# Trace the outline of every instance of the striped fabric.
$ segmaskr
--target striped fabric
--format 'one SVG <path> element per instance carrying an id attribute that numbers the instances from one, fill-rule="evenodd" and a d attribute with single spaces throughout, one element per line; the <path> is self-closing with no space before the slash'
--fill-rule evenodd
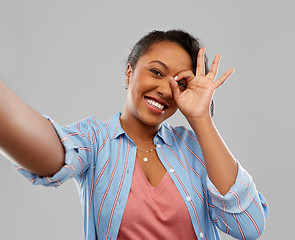
<path id="1" fill-rule="evenodd" d="M 120 124 L 120 113 L 117 113 L 106 122 L 102 123 L 96 117 L 90 117 L 66 127 L 61 127 L 48 118 L 52 123 L 61 140 L 66 152 L 64 167 L 52 177 L 39 177 L 19 167 L 16 168 L 35 185 L 41 184 L 45 186 L 52 186 L 57 187 L 70 178 L 74 179 L 79 190 L 84 217 L 84 239 L 88 240 L 101 239 L 116 239 L 131 185 L 136 155 L 136 146 L 123 130 Z M 208 178 L 200 146 L 194 132 L 183 127 L 171 127 L 167 122 L 163 122 L 160 129 L 154 138 L 154 142 L 159 157 L 182 197 L 188 210 L 197 238 L 211 240 L 220 239 L 217 228 L 238 239 L 257 239 L 263 232 L 268 211 L 268 207 L 264 198 L 256 189 L 251 177 L 240 164 L 236 181 L 226 195 L 222 196 Z"/>

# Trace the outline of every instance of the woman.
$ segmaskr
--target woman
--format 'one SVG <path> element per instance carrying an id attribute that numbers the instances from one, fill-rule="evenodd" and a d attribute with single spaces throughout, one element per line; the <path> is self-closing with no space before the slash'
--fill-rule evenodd
<path id="1" fill-rule="evenodd" d="M 125 82 L 127 90 L 126 102 L 122 113 L 117 113 L 104 124 L 93 116 L 66 127 L 60 127 L 52 119 L 47 120 L 28 107 L 5 86 L 1 82 L 1 95 L 0 118 L 3 127 L 0 133 L 0 143 L 2 148 L 18 164 L 17 169 L 27 177 L 34 184 L 42 184 L 46 186 L 58 186 L 70 178 L 74 178 L 80 193 L 84 216 L 85 239 L 220 239 L 216 227 L 238 239 L 257 239 L 262 233 L 268 210 L 267 204 L 262 195 L 258 193 L 250 176 L 233 157 L 219 135 L 213 123 L 211 116 L 213 112 L 212 97 L 215 90 L 226 81 L 234 69 L 229 69 L 221 78 L 215 80 L 221 55 L 216 56 L 209 72 L 204 49 L 200 47 L 199 41 L 184 31 L 173 30 L 167 32 L 153 31 L 141 39 L 133 48 L 128 59 Z M 171 127 L 165 120 L 174 114 L 178 108 L 190 124 L 192 131 L 182 127 Z"/>

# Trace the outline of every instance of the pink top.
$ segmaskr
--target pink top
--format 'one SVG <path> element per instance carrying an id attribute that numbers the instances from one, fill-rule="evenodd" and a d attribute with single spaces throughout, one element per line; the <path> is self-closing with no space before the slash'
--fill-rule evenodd
<path id="1" fill-rule="evenodd" d="M 167 171 L 162 179 L 156 187 L 152 186 L 147 179 L 137 159 L 136 158 L 133 178 L 129 195 L 119 231 L 117 240 L 130 239 L 134 240 L 151 239 L 167 239 L 171 240 L 188 239 L 197 239 L 193 227 L 186 205 Z"/>

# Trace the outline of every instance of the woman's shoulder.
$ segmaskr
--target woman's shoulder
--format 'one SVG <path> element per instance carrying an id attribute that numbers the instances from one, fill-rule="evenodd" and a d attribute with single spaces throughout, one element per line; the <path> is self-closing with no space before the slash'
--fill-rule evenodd
<path id="1" fill-rule="evenodd" d="M 118 125 L 118 121 L 120 121 L 120 112 L 116 113 L 108 119 L 106 120 L 104 120 L 97 116 L 89 116 L 83 119 L 77 121 L 67 126 L 69 127 L 74 126 L 78 128 L 82 126 L 88 129 L 92 129 L 91 128 L 103 130 L 111 129 L 115 126 Z"/>

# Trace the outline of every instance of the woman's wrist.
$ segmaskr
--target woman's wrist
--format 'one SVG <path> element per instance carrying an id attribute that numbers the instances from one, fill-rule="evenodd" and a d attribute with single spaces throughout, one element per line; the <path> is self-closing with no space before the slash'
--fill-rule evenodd
<path id="1" fill-rule="evenodd" d="M 209 113 L 208 114 L 203 116 L 197 117 L 193 117 L 187 118 L 187 120 L 192 128 L 193 129 L 196 131 L 197 129 L 212 125 L 213 123 L 213 121 Z"/>

